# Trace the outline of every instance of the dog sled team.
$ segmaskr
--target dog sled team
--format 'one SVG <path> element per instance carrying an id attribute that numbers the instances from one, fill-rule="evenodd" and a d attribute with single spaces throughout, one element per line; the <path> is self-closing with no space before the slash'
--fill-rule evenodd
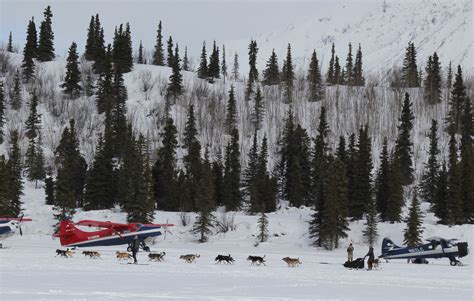
<path id="1" fill-rule="evenodd" d="M 345 268 L 356 269 L 362 269 L 364 268 L 365 258 L 368 258 L 367 262 L 368 270 L 372 270 L 373 268 L 377 268 L 379 265 L 379 259 L 375 258 L 373 246 L 369 247 L 369 250 L 367 254 L 362 258 L 353 259 L 354 248 L 351 242 L 347 249 L 347 261 L 343 264 Z"/>

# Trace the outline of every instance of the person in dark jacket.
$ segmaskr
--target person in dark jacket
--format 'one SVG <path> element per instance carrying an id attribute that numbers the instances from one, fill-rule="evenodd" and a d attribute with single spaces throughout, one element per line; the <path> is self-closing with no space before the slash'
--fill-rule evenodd
<path id="1" fill-rule="evenodd" d="M 371 270 L 372 270 L 373 264 L 375 258 L 374 251 L 373 247 L 370 247 L 368 252 L 364 257 L 364 261 L 367 256 L 368 258 L 368 269 Z"/>
<path id="2" fill-rule="evenodd" d="M 353 261 L 353 254 L 354 248 L 351 242 L 349 246 L 347 249 L 347 253 L 348 259 L 346 259 L 350 262 Z"/>
<path id="3" fill-rule="evenodd" d="M 136 254 L 138 253 L 140 246 L 141 243 L 137 236 L 135 236 L 134 239 L 131 244 L 132 254 L 134 261 L 135 264 L 139 263 L 137 261 Z"/>

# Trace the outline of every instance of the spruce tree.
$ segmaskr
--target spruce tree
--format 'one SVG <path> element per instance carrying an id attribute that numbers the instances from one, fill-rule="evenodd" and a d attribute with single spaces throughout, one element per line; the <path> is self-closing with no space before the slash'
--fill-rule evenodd
<path id="1" fill-rule="evenodd" d="M 445 162 L 443 162 L 437 178 L 436 185 L 436 192 L 432 206 L 431 205 L 431 210 L 439 220 L 438 223 L 444 224 L 448 223 L 447 205 L 448 195 L 448 173 Z"/>
<path id="2" fill-rule="evenodd" d="M 248 164 L 243 174 L 242 184 L 244 195 L 248 203 L 248 211 L 253 214 L 257 213 L 260 208 L 258 201 L 258 193 L 256 185 L 257 175 L 257 167 L 259 156 L 258 152 L 257 135 L 256 130 L 253 136 L 253 142 L 251 147 L 248 153 Z"/>
<path id="3" fill-rule="evenodd" d="M 198 215 L 191 231 L 192 233 L 200 235 L 199 242 L 203 243 L 208 240 L 208 236 L 212 234 L 212 229 L 214 226 L 214 218 L 212 211 L 214 208 L 214 195 L 213 197 L 214 190 L 212 189 L 213 185 L 213 177 L 211 165 L 209 161 L 208 153 L 206 149 L 206 154 L 202 167 L 201 174 L 199 178 L 197 190 L 196 207 L 199 208 Z"/>
<path id="4" fill-rule="evenodd" d="M 352 47 L 351 43 L 349 43 L 349 47 L 348 54 L 346 60 L 345 75 L 344 82 L 346 85 L 353 86 L 354 84 L 353 67 L 354 69 L 352 54 Z"/>
<path id="5" fill-rule="evenodd" d="M 404 231 L 404 244 L 410 247 L 414 247 L 419 245 L 422 243 L 423 223 L 423 214 L 420 208 L 420 204 L 417 197 L 416 191 L 415 190 L 413 197 L 410 208 L 409 209 L 409 213 L 405 221 L 408 227 Z"/>
<path id="6" fill-rule="evenodd" d="M 37 56 L 38 60 L 44 62 L 53 60 L 55 56 L 54 51 L 54 34 L 52 28 L 52 17 L 53 15 L 51 11 L 51 7 L 48 5 L 43 14 L 45 19 L 41 22 L 38 43 Z"/>
<path id="7" fill-rule="evenodd" d="M 259 155 L 258 156 L 256 174 L 256 182 L 255 182 L 258 199 L 260 202 L 261 211 L 262 209 L 266 212 L 273 212 L 276 210 L 277 194 L 277 183 L 276 179 L 269 174 L 267 165 L 268 161 L 268 144 L 266 135 L 264 135 L 261 146 Z"/>
<path id="8" fill-rule="evenodd" d="M 430 144 L 428 154 L 428 160 L 425 165 L 420 185 L 420 194 L 423 199 L 433 205 L 435 201 L 437 190 L 437 185 L 439 169 L 438 156 L 440 152 L 438 146 L 438 124 L 436 120 L 432 118 L 429 138 Z"/>
<path id="9" fill-rule="evenodd" d="M 450 60 L 448 67 L 446 83 L 446 87 L 448 88 L 449 91 L 452 87 L 452 71 L 451 62 Z"/>
<path id="10" fill-rule="evenodd" d="M 0 144 L 2 144 L 4 140 L 4 133 L 3 128 L 5 121 L 5 117 L 6 105 L 4 91 L 4 85 L 3 81 L 0 81 Z"/>
<path id="11" fill-rule="evenodd" d="M 353 76 L 354 79 L 353 84 L 355 86 L 365 86 L 365 79 L 363 75 L 362 60 L 362 56 L 361 45 L 359 44 L 358 50 L 356 56 L 354 67 Z"/>
<path id="12" fill-rule="evenodd" d="M 54 205 L 55 203 L 55 182 L 51 174 L 48 174 L 45 179 L 45 185 L 46 205 Z"/>
<path id="13" fill-rule="evenodd" d="M 183 64 L 182 69 L 185 71 L 190 71 L 189 61 L 187 47 L 186 45 L 183 59 Z"/>
<path id="14" fill-rule="evenodd" d="M 110 115 L 114 103 L 113 100 L 113 81 L 114 77 L 113 73 L 112 68 L 111 46 L 109 44 L 107 51 L 102 67 L 102 71 L 99 77 L 97 85 L 96 98 L 97 109 L 99 114 L 106 112 L 106 115 Z"/>
<path id="15" fill-rule="evenodd" d="M 268 223 L 268 218 L 264 211 L 262 210 L 260 214 L 260 216 L 258 220 L 258 226 L 257 224 L 258 230 L 257 241 L 258 243 L 262 243 L 267 241 L 269 237 L 268 227 L 269 221 Z"/>
<path id="16" fill-rule="evenodd" d="M 324 97 L 324 88 L 322 82 L 321 74 L 319 66 L 319 62 L 317 58 L 316 52 L 314 49 L 313 52 L 310 63 L 308 72 L 307 79 L 309 83 L 309 95 L 308 99 L 310 102 L 321 101 Z"/>
<path id="17" fill-rule="evenodd" d="M 200 62 L 197 73 L 198 73 L 198 77 L 202 79 L 206 79 L 208 76 L 208 68 L 207 61 L 206 46 L 204 41 L 201 53 Z"/>
<path id="18" fill-rule="evenodd" d="M 284 82 L 285 88 L 285 94 L 287 104 L 292 102 L 292 97 L 294 81 L 295 77 L 293 63 L 292 64 L 291 45 L 289 44 L 288 43 L 287 54 L 283 68 L 282 75 L 282 81 Z"/>
<path id="19" fill-rule="evenodd" d="M 424 82 L 424 97 L 426 102 L 430 104 L 435 104 L 441 102 L 441 68 L 438 56 L 436 52 L 432 55 L 434 56 L 429 56 L 427 64 L 425 69 L 426 71 L 426 76 Z"/>
<path id="20" fill-rule="evenodd" d="M 155 51 L 154 51 L 152 63 L 153 65 L 164 66 L 164 54 L 163 45 L 162 26 L 162 22 L 160 21 L 158 25 L 157 33 L 156 38 Z"/>
<path id="21" fill-rule="evenodd" d="M 232 76 L 233 80 L 238 80 L 239 78 L 239 68 L 238 55 L 239 54 L 235 53 L 233 63 Z"/>
<path id="22" fill-rule="evenodd" d="M 384 137 L 382 149 L 380 157 L 380 165 L 375 182 L 376 193 L 375 195 L 377 207 L 377 210 L 380 214 L 380 219 L 385 222 L 389 220 L 388 215 L 390 214 L 387 212 L 388 206 L 388 202 L 390 195 L 390 164 L 388 150 L 387 139 L 388 138 Z"/>
<path id="23" fill-rule="evenodd" d="M 33 59 L 37 58 L 38 53 L 37 36 L 36 26 L 33 17 L 29 22 L 27 29 L 27 33 L 26 42 L 25 46 L 23 50 L 23 60 L 22 62 L 23 76 L 27 82 L 34 77 L 35 71 L 35 64 Z"/>
<path id="24" fill-rule="evenodd" d="M 29 181 L 35 181 L 35 189 L 37 186 L 37 181 L 45 179 L 44 158 L 44 154 L 42 148 L 41 137 L 39 137 L 37 142 L 34 138 L 30 138 L 28 149 L 26 155 L 26 166 L 27 176 Z"/>
<path id="25" fill-rule="evenodd" d="M 262 83 L 265 85 L 274 85 L 279 83 L 279 77 L 280 77 L 278 64 L 278 60 L 274 50 L 274 48 L 270 57 L 268 61 L 267 62 L 266 68 L 263 73 L 263 79 Z"/>
<path id="26" fill-rule="evenodd" d="M 112 56 L 114 64 L 114 68 L 116 72 L 121 73 L 125 73 L 130 72 L 133 66 L 133 54 L 130 28 L 129 23 L 126 23 L 124 30 L 123 28 L 123 24 L 119 25 L 118 30 L 117 27 L 114 34 L 113 45 Z"/>
<path id="27" fill-rule="evenodd" d="M 167 42 L 167 66 L 172 67 L 173 67 L 175 62 L 174 60 L 173 51 L 174 47 L 172 36 L 170 36 Z"/>
<path id="28" fill-rule="evenodd" d="M 231 134 L 231 139 L 228 143 L 225 150 L 225 165 L 223 183 L 223 201 L 227 211 L 235 211 L 240 208 L 242 199 L 240 189 L 240 170 L 241 172 L 240 157 L 239 133 L 237 128 L 233 127 Z"/>
<path id="29" fill-rule="evenodd" d="M 19 145 L 19 136 L 18 131 L 14 130 L 11 134 L 10 141 L 9 159 L 6 165 L 7 173 L 7 182 L 9 187 L 8 191 L 9 191 L 8 199 L 9 203 L 7 206 L 8 210 L 6 215 L 3 216 L 15 217 L 19 216 L 21 212 L 21 205 L 22 207 L 21 197 L 23 194 L 22 169 L 21 160 L 21 151 Z"/>
<path id="30" fill-rule="evenodd" d="M 400 171 L 402 179 L 403 184 L 407 185 L 412 183 L 414 179 L 414 171 L 412 159 L 413 149 L 412 151 L 413 144 L 411 138 L 411 132 L 413 128 L 413 123 L 414 117 L 412 109 L 412 103 L 409 98 L 409 94 L 405 92 L 405 97 L 403 102 L 401 115 L 399 119 L 398 132 L 398 136 L 396 142 L 396 153 L 398 157 L 400 164 Z"/>
<path id="31" fill-rule="evenodd" d="M 111 109 L 110 115 L 111 139 L 113 155 L 116 157 L 121 158 L 125 150 L 126 146 L 123 142 L 126 141 L 127 133 L 127 109 L 126 105 L 127 97 L 127 92 L 126 88 L 124 84 L 123 75 L 120 73 L 115 73 L 114 77 L 114 81 L 112 91 L 112 95 L 113 106 Z M 106 120 L 106 124 L 110 121 Z"/>
<path id="32" fill-rule="evenodd" d="M 213 44 L 213 49 L 209 59 L 208 72 L 208 77 L 210 77 L 212 83 L 214 78 L 219 78 L 220 76 L 220 71 L 219 54 L 219 50 L 217 46 L 215 40 Z"/>
<path id="33" fill-rule="evenodd" d="M 334 43 L 332 43 L 331 54 L 331 58 L 330 60 L 328 69 L 326 82 L 331 85 L 331 84 L 335 84 L 335 47 Z"/>
<path id="34" fill-rule="evenodd" d="M 145 62 L 143 55 L 144 55 L 143 50 L 142 42 L 140 39 L 140 42 L 138 52 L 137 63 L 140 64 L 144 64 Z"/>
<path id="35" fill-rule="evenodd" d="M 222 45 L 222 52 L 221 69 L 221 73 L 223 78 L 223 82 L 225 85 L 225 81 L 228 75 L 227 65 L 226 62 L 225 45 Z"/>
<path id="36" fill-rule="evenodd" d="M 337 55 L 336 55 L 335 59 L 334 68 L 334 77 L 333 84 L 342 85 L 344 79 L 343 70 L 341 74 L 341 67 L 339 63 L 339 59 Z"/>
<path id="37" fill-rule="evenodd" d="M 185 182 L 185 188 L 189 190 L 189 197 L 183 200 L 184 203 L 179 204 L 181 211 L 192 211 L 196 209 L 199 183 L 201 172 L 201 145 L 198 139 L 198 132 L 196 126 L 196 120 L 194 114 L 194 106 L 191 104 L 189 108 L 184 134 L 183 148 L 187 151 L 183 157 L 183 163 L 186 171 Z"/>
<path id="38" fill-rule="evenodd" d="M 265 112 L 265 106 L 263 101 L 263 97 L 261 93 L 260 87 L 258 85 L 254 101 L 254 108 L 251 117 L 254 127 L 254 129 L 259 130 L 261 127 L 263 120 Z"/>
<path id="39" fill-rule="evenodd" d="M 446 211 L 447 209 L 446 223 L 449 225 L 461 224 L 463 220 L 463 209 L 461 197 L 461 188 L 460 169 L 458 159 L 458 151 L 456 138 L 454 132 L 450 132 L 449 148 L 448 175 L 447 190 Z"/>
<path id="40" fill-rule="evenodd" d="M 97 51 L 96 44 L 97 36 L 96 38 L 95 19 L 93 14 L 91 18 L 89 25 L 87 36 L 85 48 L 84 57 L 86 60 L 91 61 L 95 60 Z"/>
<path id="41" fill-rule="evenodd" d="M 254 85 L 258 80 L 258 71 L 256 67 L 257 54 L 258 50 L 257 43 L 255 40 L 251 40 L 250 44 L 249 45 L 249 72 L 246 90 L 245 97 L 246 100 L 249 101 L 251 95 L 254 91 Z"/>
<path id="42" fill-rule="evenodd" d="M 166 97 L 172 97 L 175 101 L 177 97 L 181 96 L 184 92 L 183 80 L 181 72 L 180 62 L 179 55 L 179 49 L 177 43 L 176 45 L 175 52 L 173 56 L 174 61 L 172 65 L 172 73 L 169 78 L 169 82 L 168 84 Z"/>
<path id="43" fill-rule="evenodd" d="M 404 199 L 403 182 L 402 177 L 400 171 L 400 163 L 399 158 L 396 154 L 392 154 L 390 161 L 389 178 L 389 189 L 388 187 L 390 193 L 387 201 L 386 220 L 392 222 L 400 222 L 401 218 L 401 210 L 405 203 Z"/>
<path id="44" fill-rule="evenodd" d="M 226 112 L 225 125 L 225 130 L 228 135 L 231 135 L 234 128 L 236 128 L 237 124 L 237 114 L 236 101 L 234 91 L 234 87 L 232 84 L 231 87 L 229 91 L 229 98 L 227 104 Z"/>
<path id="45" fill-rule="evenodd" d="M 83 89 L 79 83 L 81 80 L 81 74 L 78 66 L 79 62 L 78 63 L 77 45 L 74 41 L 70 47 L 68 52 L 68 56 L 66 66 L 66 72 L 64 82 L 59 86 L 64 89 L 63 92 L 69 95 L 72 100 L 80 96 L 80 94 Z"/>
<path id="46" fill-rule="evenodd" d="M 462 206 L 464 216 L 463 221 L 466 223 L 474 223 L 474 144 L 473 140 L 474 134 L 473 119 L 473 115 L 471 101 L 468 97 L 466 97 L 461 118 L 461 130 L 460 153 L 460 160 L 459 164 L 460 174 L 460 190 Z"/>
<path id="47" fill-rule="evenodd" d="M 7 52 L 9 52 L 13 53 L 14 51 L 12 41 L 12 33 L 10 30 L 8 41 L 7 48 Z"/>
<path id="48" fill-rule="evenodd" d="M 36 138 L 38 135 L 40 129 L 41 119 L 41 114 L 38 114 L 37 110 L 38 100 L 37 96 L 35 92 L 33 92 L 32 95 L 31 102 L 30 100 L 29 107 L 30 111 L 29 116 L 25 123 L 26 132 L 26 136 L 31 139 Z"/>
<path id="49" fill-rule="evenodd" d="M 374 246 L 378 236 L 377 223 L 377 217 L 376 204 L 373 198 L 372 198 L 368 200 L 366 212 L 366 219 L 365 228 L 363 231 L 363 236 L 365 240 L 371 247 Z"/>
<path id="50" fill-rule="evenodd" d="M 326 117 L 326 110 L 324 106 L 321 109 L 317 134 L 314 140 L 314 144 L 312 168 L 312 186 L 313 196 L 316 201 L 316 208 L 321 214 L 324 207 L 324 202 L 326 198 L 325 179 L 329 177 L 328 173 L 330 160 L 328 138 L 329 132 L 329 128 Z"/>
<path id="51" fill-rule="evenodd" d="M 13 87 L 12 96 L 10 100 L 10 104 L 12 109 L 18 111 L 21 109 L 22 103 L 22 98 L 21 91 L 22 89 L 20 75 L 19 70 L 17 70 L 13 82 Z"/>
<path id="52" fill-rule="evenodd" d="M 10 179 L 10 172 L 7 166 L 7 161 L 4 155 L 0 155 L 0 216 L 13 216 L 15 209 L 11 207 L 12 204 L 10 198 L 10 185 L 9 187 Z"/>
<path id="53" fill-rule="evenodd" d="M 463 82 L 462 71 L 461 67 L 458 64 L 458 67 L 453 86 L 451 90 L 451 96 L 449 102 L 449 110 L 447 119 L 448 127 L 448 133 L 461 133 L 461 118 L 464 104 L 466 100 L 467 96 L 466 91 L 466 87 Z"/>
<path id="54" fill-rule="evenodd" d="M 107 68 L 106 64 L 110 63 L 111 57 L 107 57 L 107 50 L 105 44 L 104 31 L 100 23 L 99 14 L 96 14 L 95 18 L 94 27 L 94 35 L 95 39 L 94 46 L 94 63 L 93 68 L 96 74 L 101 74 Z"/>
<path id="55" fill-rule="evenodd" d="M 177 135 L 177 131 L 172 118 L 168 118 L 162 133 L 160 134 L 162 146 L 158 150 L 157 160 L 154 165 L 152 172 L 154 183 L 154 195 L 156 203 L 156 207 L 160 210 L 178 211 L 179 209 L 177 183 L 177 179 L 178 175 L 177 170 L 176 151 L 178 146 Z"/>
<path id="56" fill-rule="evenodd" d="M 420 83 L 417 65 L 416 60 L 416 50 L 413 42 L 409 42 L 408 45 L 403 62 L 402 73 L 402 82 L 405 87 L 419 87 Z"/>

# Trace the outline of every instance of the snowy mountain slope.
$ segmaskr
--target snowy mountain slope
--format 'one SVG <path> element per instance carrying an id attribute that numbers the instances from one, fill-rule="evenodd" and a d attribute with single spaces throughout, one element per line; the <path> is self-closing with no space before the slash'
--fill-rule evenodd
<path id="1" fill-rule="evenodd" d="M 348 50 L 348 44 L 352 42 L 353 56 L 360 42 L 364 57 L 364 71 L 370 74 L 382 73 L 395 66 L 401 66 L 405 49 L 409 41 L 413 41 L 416 47 L 418 56 L 418 66 L 423 68 L 429 55 L 436 51 L 444 69 L 451 60 L 454 65 L 461 64 L 466 72 L 472 74 L 474 70 L 474 55 L 473 2 L 469 0 L 444 1 L 438 0 L 403 1 L 395 0 L 391 1 L 347 1 L 321 2 L 321 10 L 307 13 L 314 15 L 294 22 L 285 28 L 253 37 L 257 41 L 259 49 L 258 58 L 259 68 L 263 68 L 274 48 L 281 64 L 286 55 L 287 44 L 291 43 L 293 56 L 298 67 L 307 66 L 313 49 L 317 51 L 323 70 L 327 69 L 331 53 L 331 44 L 335 43 L 336 53 L 339 57 L 341 65 L 345 66 L 345 61 Z M 249 41 L 240 40 L 226 43 L 227 49 L 246 54 Z M 247 70 L 247 59 L 240 65 Z"/>

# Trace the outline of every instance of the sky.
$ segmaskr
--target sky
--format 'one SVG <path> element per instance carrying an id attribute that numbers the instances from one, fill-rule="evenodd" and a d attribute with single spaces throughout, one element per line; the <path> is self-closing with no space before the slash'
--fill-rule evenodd
<path id="1" fill-rule="evenodd" d="M 276 28 L 282 28 L 302 18 L 309 17 L 325 3 L 332 0 L 308 1 L 269 1 L 265 0 L 241 1 L 197 1 L 191 0 L 159 1 L 120 1 L 104 0 L 98 1 L 84 0 L 80 1 L 64 0 L 59 1 L 25 0 L 0 0 L 0 40 L 4 42 L 8 39 L 9 31 L 13 36 L 13 41 L 21 50 L 25 42 L 27 24 L 29 19 L 33 16 L 38 29 L 43 16 L 44 7 L 51 4 L 53 15 L 53 29 L 55 36 L 55 46 L 57 55 L 64 56 L 73 40 L 78 44 L 79 51 L 83 52 L 88 27 L 91 15 L 99 13 L 105 32 L 107 42 L 111 42 L 114 29 L 117 24 L 130 22 L 134 49 L 138 49 L 139 40 L 143 40 L 144 49 L 152 49 L 155 42 L 157 24 L 161 19 L 163 24 L 163 34 L 166 40 L 170 34 L 179 44 L 181 49 L 188 45 L 189 53 L 193 56 L 198 57 L 204 39 L 210 45 L 214 39 L 220 44 L 229 40 L 251 39 L 255 34 L 269 32 Z"/>

